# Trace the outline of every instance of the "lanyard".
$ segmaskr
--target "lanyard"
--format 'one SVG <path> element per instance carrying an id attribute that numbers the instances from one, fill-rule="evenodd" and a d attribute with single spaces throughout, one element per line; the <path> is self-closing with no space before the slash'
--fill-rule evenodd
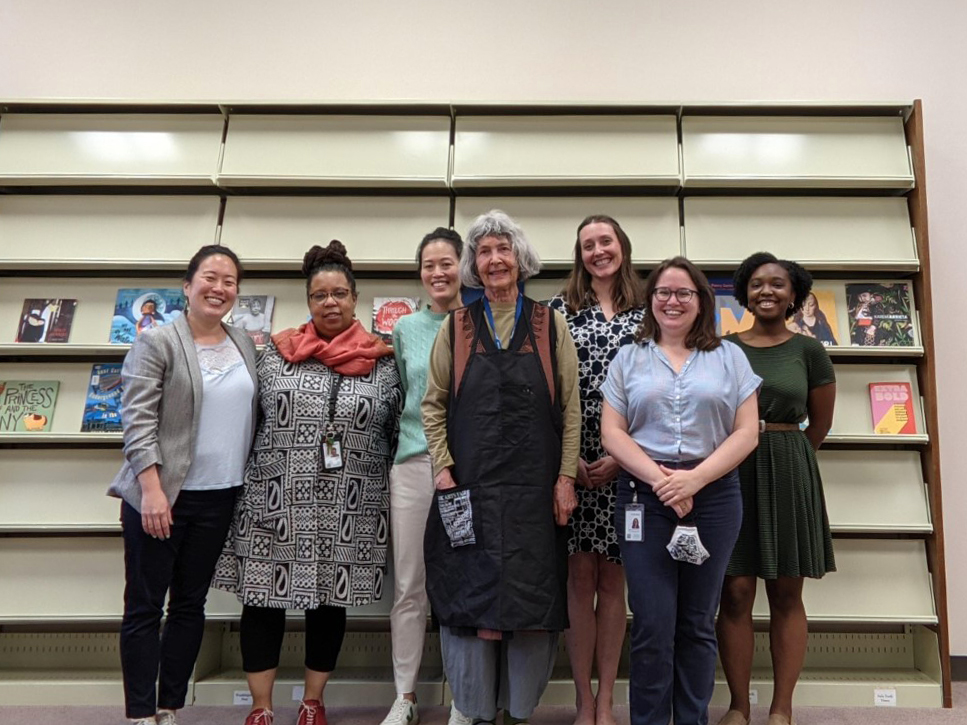
<path id="1" fill-rule="evenodd" d="M 502 343 L 497 333 L 493 315 L 488 299 L 484 296 L 483 300 L 484 306 L 484 310 L 491 328 L 493 335 L 495 344 L 498 350 L 502 349 Z M 522 302 L 523 296 L 518 292 L 513 328 L 511 332 L 510 339 L 512 342 L 517 325 L 522 313 Z"/>
<path id="2" fill-rule="evenodd" d="M 342 374 L 337 374 L 334 381 L 330 385 L 330 392 L 328 400 L 328 418 L 326 428 L 328 434 L 335 434 L 335 427 L 334 420 L 336 409 L 336 403 L 343 376 Z"/>

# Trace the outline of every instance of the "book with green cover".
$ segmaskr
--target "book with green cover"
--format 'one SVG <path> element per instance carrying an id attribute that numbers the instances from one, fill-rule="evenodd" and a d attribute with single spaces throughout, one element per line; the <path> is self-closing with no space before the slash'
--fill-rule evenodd
<path id="1" fill-rule="evenodd" d="M 25 380 L 0 381 L 0 432 L 45 432 L 50 430 L 59 387 L 59 381 Z"/>

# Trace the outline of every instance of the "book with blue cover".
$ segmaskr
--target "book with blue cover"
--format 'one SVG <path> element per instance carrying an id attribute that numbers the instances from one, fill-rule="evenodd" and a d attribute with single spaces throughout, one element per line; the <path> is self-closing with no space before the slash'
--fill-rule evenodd
<path id="1" fill-rule="evenodd" d="M 143 331 L 171 323 L 185 311 L 185 298 L 180 288 L 123 288 L 118 290 L 110 334 L 110 344 L 131 344 Z"/>
<path id="2" fill-rule="evenodd" d="M 122 363 L 103 363 L 93 365 L 82 421 L 81 432 L 116 432 L 122 430 L 121 417 L 121 375 Z"/>

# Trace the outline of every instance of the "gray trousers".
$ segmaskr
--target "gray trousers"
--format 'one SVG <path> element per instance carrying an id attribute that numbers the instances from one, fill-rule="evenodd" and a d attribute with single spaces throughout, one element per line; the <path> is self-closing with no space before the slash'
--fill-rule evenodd
<path id="1" fill-rule="evenodd" d="M 475 720 L 494 721 L 500 708 L 516 719 L 528 719 L 537 706 L 550 677 L 556 660 L 559 632 L 514 631 L 512 638 L 496 641 L 455 634 L 447 627 L 440 627 L 441 647 L 446 676 L 453 694 L 455 706 L 462 714 Z"/>

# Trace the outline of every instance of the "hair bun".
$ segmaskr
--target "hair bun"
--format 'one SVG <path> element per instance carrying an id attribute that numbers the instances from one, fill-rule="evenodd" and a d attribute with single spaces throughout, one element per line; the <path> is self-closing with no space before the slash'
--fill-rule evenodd
<path id="1" fill-rule="evenodd" d="M 326 264 L 337 264 L 343 266 L 348 270 L 352 271 L 352 263 L 347 254 L 346 247 L 341 241 L 334 239 L 324 248 L 316 244 L 305 254 L 302 267 L 302 274 L 307 277 L 311 276 L 313 271 Z"/>

